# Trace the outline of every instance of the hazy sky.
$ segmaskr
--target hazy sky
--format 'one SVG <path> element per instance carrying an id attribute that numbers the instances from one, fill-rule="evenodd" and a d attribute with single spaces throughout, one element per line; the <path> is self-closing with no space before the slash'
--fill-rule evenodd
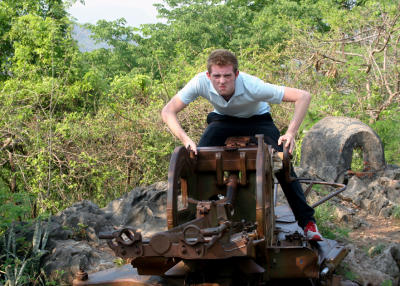
<path id="1" fill-rule="evenodd" d="M 95 24 L 98 20 L 103 19 L 110 21 L 121 18 L 125 18 L 129 26 L 137 27 L 142 24 L 162 22 L 162 19 L 156 19 L 157 11 L 153 4 L 156 3 L 162 3 L 162 0 L 85 0 L 85 6 L 78 2 L 73 5 L 68 11 L 80 23 L 90 23 Z"/>

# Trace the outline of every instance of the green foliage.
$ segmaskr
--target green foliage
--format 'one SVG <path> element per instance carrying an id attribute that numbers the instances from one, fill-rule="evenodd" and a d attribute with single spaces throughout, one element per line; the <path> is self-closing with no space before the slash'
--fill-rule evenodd
<path id="1" fill-rule="evenodd" d="M 2 187 L 0 189 L 0 199 L 2 203 L 0 206 L 0 217 L 2 218 L 0 221 L 0 234 L 2 234 L 9 225 L 11 223 L 18 220 L 29 219 L 31 212 L 31 202 L 32 194 L 22 192 L 18 193 L 11 193 L 8 188 Z"/>
<path id="2" fill-rule="evenodd" d="M 384 112 L 384 116 L 382 116 L 382 120 L 377 121 L 371 126 L 377 133 L 380 137 L 384 146 L 385 150 L 385 156 L 387 163 L 394 164 L 399 164 L 400 160 L 400 134 L 398 131 L 398 126 L 400 126 L 400 113 L 395 109 L 392 111 L 388 111 Z"/>
<path id="3" fill-rule="evenodd" d="M 82 60 L 93 69 L 99 70 L 95 73 L 100 73 L 104 76 L 96 79 L 105 79 L 112 80 L 114 76 L 121 74 L 125 74 L 129 72 L 133 69 L 138 66 L 137 61 L 137 53 L 135 43 L 137 37 L 133 28 L 129 27 L 126 27 L 126 22 L 123 18 L 112 22 L 108 22 L 104 20 L 98 21 L 96 25 L 85 24 L 85 27 L 89 29 L 93 33 L 92 38 L 97 41 L 101 41 L 106 43 L 112 48 L 108 49 L 102 48 L 85 54 L 85 58 Z"/>
<path id="4" fill-rule="evenodd" d="M 384 243 L 379 243 L 377 244 L 372 246 L 367 249 L 367 251 L 366 251 L 369 256 L 372 257 L 376 256 L 382 253 L 386 246 Z"/>
<path id="5" fill-rule="evenodd" d="M 337 270 L 337 273 L 343 276 L 347 279 L 351 281 L 357 281 L 360 279 L 359 275 L 351 271 L 349 265 L 346 263 L 344 262 L 340 264 Z"/>
<path id="6" fill-rule="evenodd" d="M 392 217 L 396 219 L 400 219 L 400 205 L 395 205 L 397 206 L 394 206 L 392 213 Z"/>
<path id="7" fill-rule="evenodd" d="M 385 280 L 384 283 L 383 281 L 381 285 L 384 286 L 392 286 L 393 284 L 394 283 L 390 280 Z"/>
<path id="8" fill-rule="evenodd" d="M 399 49 L 396 39 L 399 35 L 398 3 L 394 1 L 371 1 L 359 2 L 351 9 L 340 6 L 333 12 L 329 1 L 318 1 L 320 11 L 325 22 L 329 26 L 329 30 L 322 32 L 315 30 L 311 31 L 302 26 L 296 26 L 297 34 L 289 43 L 285 50 L 288 54 L 285 63 L 286 72 L 298 86 L 303 84 L 304 89 L 309 90 L 313 96 L 308 117 L 303 125 L 306 129 L 325 116 L 348 116 L 357 118 L 373 127 L 382 138 L 386 151 L 386 159 L 388 163 L 398 163 L 399 146 L 397 133 L 394 127 L 398 125 L 398 103 L 399 97 L 396 79 L 399 75 L 397 56 Z"/>
<path id="9" fill-rule="evenodd" d="M 116 266 L 119 267 L 120 267 L 126 264 L 126 261 L 123 259 L 119 257 L 117 258 L 113 261 Z"/>
<path id="10" fill-rule="evenodd" d="M 0 283 L 4 282 L 7 285 L 39 285 L 44 285 L 40 263 L 41 257 L 47 253 L 45 249 L 47 242 L 49 231 L 49 227 L 50 217 L 48 222 L 44 223 L 38 220 L 35 223 L 32 241 L 30 242 L 26 242 L 24 236 L 17 237 L 17 232 L 22 232 L 25 230 L 20 226 L 15 226 L 14 224 L 10 224 L 8 229 L 0 235 L 0 271 L 5 274 L 0 276 Z M 24 228 L 29 227 L 25 225 Z"/>
<path id="11" fill-rule="evenodd" d="M 338 219 L 335 215 L 334 206 L 328 202 L 324 203 L 315 208 L 315 218 L 317 221 L 318 226 L 321 233 L 324 237 L 331 239 L 343 239 L 347 237 L 350 231 L 348 228 L 339 226 L 333 223 Z"/>
<path id="12" fill-rule="evenodd" d="M 356 171 L 362 171 L 364 170 L 364 166 L 363 151 L 361 148 L 354 148 L 353 151 L 352 159 L 351 164 L 351 170 Z"/>

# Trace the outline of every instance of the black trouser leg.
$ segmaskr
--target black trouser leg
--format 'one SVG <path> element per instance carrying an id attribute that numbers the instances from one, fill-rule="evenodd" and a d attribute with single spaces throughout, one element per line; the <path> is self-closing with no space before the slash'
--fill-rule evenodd
<path id="1" fill-rule="evenodd" d="M 277 144 L 280 134 L 269 114 L 267 115 L 254 116 L 250 118 L 237 118 L 229 116 L 220 115 L 212 112 L 207 117 L 208 126 L 202 136 L 198 145 L 199 147 L 212 146 L 223 146 L 227 137 L 238 136 L 253 136 L 257 134 L 264 134 L 264 141 L 278 151 L 282 151 L 282 146 L 278 146 Z M 299 182 L 295 181 L 288 183 L 285 180 L 284 172 L 277 172 L 276 176 L 282 188 L 295 217 L 298 222 L 300 227 L 304 228 L 308 221 L 315 221 L 314 216 L 314 209 L 307 204 L 302 188 Z M 296 175 L 292 169 L 292 176 L 296 178 Z"/>
<path id="2" fill-rule="evenodd" d="M 290 206 L 298 223 L 301 228 L 305 227 L 309 221 L 315 222 L 314 215 L 314 209 L 308 205 L 302 188 L 299 182 L 296 180 L 290 183 L 286 182 L 284 171 L 280 170 L 279 172 L 275 173 L 275 175 L 279 182 Z M 292 169 L 291 174 L 292 177 L 297 177 L 294 171 Z"/>

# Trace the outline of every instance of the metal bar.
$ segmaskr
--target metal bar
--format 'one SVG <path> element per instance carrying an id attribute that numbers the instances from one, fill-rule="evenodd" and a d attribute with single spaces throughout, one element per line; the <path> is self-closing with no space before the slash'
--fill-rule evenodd
<path id="1" fill-rule="evenodd" d="M 217 180 L 217 184 L 221 186 L 224 182 L 223 177 L 224 176 L 223 169 L 223 161 L 222 157 L 221 152 L 217 152 L 218 153 L 215 153 L 216 171 Z"/>
<path id="2" fill-rule="evenodd" d="M 327 195 L 317 202 L 310 206 L 314 208 L 318 206 L 335 196 L 336 196 L 345 190 L 346 190 L 347 186 L 344 184 L 343 184 L 332 182 L 317 181 L 305 178 L 298 178 L 296 179 L 300 182 L 298 183 L 304 183 L 314 185 L 316 184 L 325 185 L 331 186 L 337 188 L 341 188 Z"/>

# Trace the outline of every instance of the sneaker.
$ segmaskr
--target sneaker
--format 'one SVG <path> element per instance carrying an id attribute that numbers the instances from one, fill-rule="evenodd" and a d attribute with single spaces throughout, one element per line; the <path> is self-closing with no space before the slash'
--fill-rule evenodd
<path id="1" fill-rule="evenodd" d="M 304 229 L 304 233 L 307 239 L 307 240 L 314 241 L 321 241 L 323 240 L 322 236 L 319 232 L 317 226 L 313 221 L 309 221 L 305 228 Z"/>

